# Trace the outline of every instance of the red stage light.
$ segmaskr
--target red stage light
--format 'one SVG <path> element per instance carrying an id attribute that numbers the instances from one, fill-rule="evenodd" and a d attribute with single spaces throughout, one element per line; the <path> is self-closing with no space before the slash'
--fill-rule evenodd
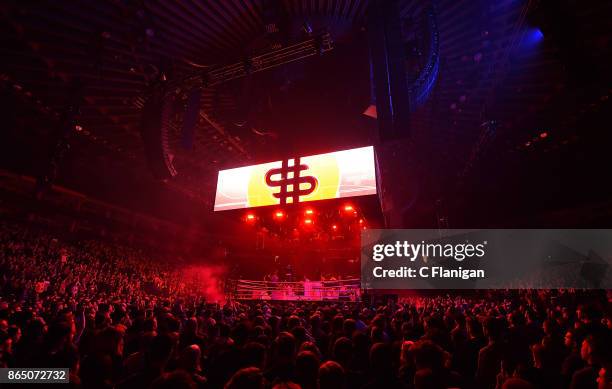
<path id="1" fill-rule="evenodd" d="M 276 211 L 274 215 L 277 220 L 282 220 L 285 216 L 284 212 L 282 211 Z"/>
<path id="2" fill-rule="evenodd" d="M 364 223 L 364 220 L 363 219 L 359 219 L 359 223 L 362 224 Z"/>
<path id="3" fill-rule="evenodd" d="M 332 224 L 332 228 L 335 232 L 337 230 L 338 226 L 334 224 L 333 226 Z"/>
<path id="4" fill-rule="evenodd" d="M 539 134 L 540 138 L 544 139 L 545 138 L 548 136 L 547 132 L 543 132 Z"/>
<path id="5" fill-rule="evenodd" d="M 255 219 L 255 215 L 250 213 L 246 215 L 246 218 L 247 222 L 254 221 Z"/>
<path id="6" fill-rule="evenodd" d="M 350 205 L 346 205 L 345 204 L 344 209 L 346 212 L 350 212 L 354 210 L 354 207 L 353 206 L 349 204 Z"/>
<path id="7" fill-rule="evenodd" d="M 306 213 L 304 214 L 311 215 L 314 213 L 312 209 L 306 209 L 305 212 Z"/>
<path id="8" fill-rule="evenodd" d="M 313 220 L 311 219 L 306 219 L 305 218 L 304 223 L 308 225 L 312 225 L 313 224 Z"/>

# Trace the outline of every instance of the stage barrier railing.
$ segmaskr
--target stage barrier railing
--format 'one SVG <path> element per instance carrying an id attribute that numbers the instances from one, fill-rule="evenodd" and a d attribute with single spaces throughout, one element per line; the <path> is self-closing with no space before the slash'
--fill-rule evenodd
<path id="1" fill-rule="evenodd" d="M 360 279 L 346 279 L 344 280 L 308 281 L 291 282 L 273 281 L 237 280 L 230 280 L 228 291 L 233 298 L 239 300 L 265 300 L 288 301 L 360 301 L 361 294 L 360 283 Z"/>

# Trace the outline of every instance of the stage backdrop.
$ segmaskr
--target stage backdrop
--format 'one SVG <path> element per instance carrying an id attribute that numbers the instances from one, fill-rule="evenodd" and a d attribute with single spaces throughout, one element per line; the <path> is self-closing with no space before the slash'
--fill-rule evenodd
<path id="1" fill-rule="evenodd" d="M 376 183 L 374 150 L 372 146 L 311 156 L 291 158 L 285 160 L 219 171 L 214 209 L 216 211 L 293 203 L 376 194 Z"/>

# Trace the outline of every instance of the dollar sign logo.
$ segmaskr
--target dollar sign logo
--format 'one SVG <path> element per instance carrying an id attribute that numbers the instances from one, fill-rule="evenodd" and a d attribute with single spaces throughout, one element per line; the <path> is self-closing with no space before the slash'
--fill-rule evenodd
<path id="1" fill-rule="evenodd" d="M 307 195 L 314 192 L 318 183 L 317 179 L 313 176 L 301 176 L 302 171 L 308 170 L 308 166 L 300 163 L 300 157 L 294 159 L 293 165 L 289 167 L 289 160 L 283 160 L 281 168 L 270 169 L 265 176 L 266 184 L 271 187 L 279 187 L 280 191 L 272 195 L 279 199 L 281 205 L 287 204 L 287 199 L 291 199 L 291 202 L 295 203 L 299 202 L 301 196 Z M 308 184 L 308 188 L 303 189 L 300 184 Z M 280 178 L 273 180 L 274 175 L 280 175 Z"/>

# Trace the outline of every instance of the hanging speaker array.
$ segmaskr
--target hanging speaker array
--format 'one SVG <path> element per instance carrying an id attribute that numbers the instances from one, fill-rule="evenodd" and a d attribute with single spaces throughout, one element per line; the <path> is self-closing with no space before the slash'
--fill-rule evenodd
<path id="1" fill-rule="evenodd" d="M 169 133 L 171 116 L 173 105 L 172 97 L 160 91 L 152 95 L 145 103 L 142 110 L 141 130 L 147 162 L 151 171 L 156 178 L 163 180 L 172 178 L 177 175 L 177 171 L 173 164 L 173 155 L 170 149 L 169 142 Z"/>

